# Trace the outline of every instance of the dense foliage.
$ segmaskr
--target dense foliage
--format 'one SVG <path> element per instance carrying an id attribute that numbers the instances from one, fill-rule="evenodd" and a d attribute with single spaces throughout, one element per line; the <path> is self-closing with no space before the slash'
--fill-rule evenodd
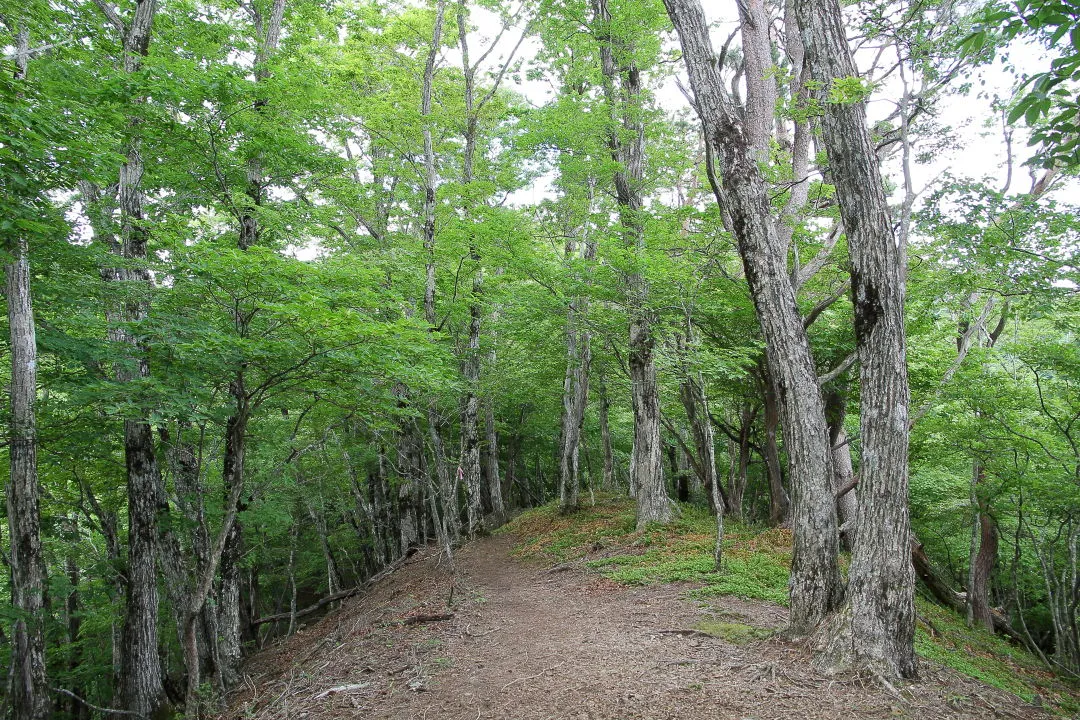
<path id="1" fill-rule="evenodd" d="M 324 607 L 427 540 L 451 547 L 526 507 L 599 489 L 635 492 L 634 327 L 646 326 L 658 384 L 663 485 L 670 495 L 751 523 L 785 524 L 790 514 L 785 439 L 763 342 L 729 223 L 709 191 L 719 172 L 676 88 L 678 48 L 661 3 L 641 0 L 447 3 L 346 2 L 29 0 L 0 10 L 0 228 L 6 265 L 28 256 L 36 338 L 36 439 L 44 593 L 45 672 L 56 714 L 87 719 L 102 707 L 198 709 L 228 691 L 242 656 L 293 630 L 307 608 Z M 825 103 L 879 100 L 872 127 L 907 260 L 907 346 L 912 398 L 911 521 L 941 583 L 965 590 L 977 624 L 979 595 L 1012 636 L 1061 674 L 1080 674 L 1080 339 L 1080 226 L 1064 189 L 1075 189 L 1078 41 L 1075 7 L 1047 2 L 983 9 L 939 0 L 928 3 L 860 3 L 848 17 L 863 77 L 834 84 Z M 860 397 L 846 241 L 824 149 L 799 171 L 799 131 L 814 134 L 822 107 L 793 85 L 787 32 L 769 35 L 776 95 L 767 151 L 758 159 L 778 222 L 790 230 L 787 263 L 823 390 L 832 440 L 858 482 Z M 986 49 L 1008 50 L 1029 36 L 1065 50 L 1025 85 L 983 140 L 947 126 L 943 107 L 972 100 L 972 79 L 997 67 Z M 146 689 L 125 664 L 138 601 L 160 662 L 159 688 Z M 999 138 L 1009 157 L 979 178 L 940 163 L 949 147 Z M 7 573 L 0 587 L 0 667 L 11 667 L 12 640 L 26 623 Z M 1040 148 L 1022 189 L 1011 125 L 1026 119 Z M 747 60 L 733 34 L 718 59 L 737 100 Z M 136 433 L 156 463 L 143 490 L 132 483 Z M 633 201 L 622 193 L 638 141 L 644 151 Z M 7 567 L 19 560 L 5 524 L 0 549 Z M 152 31 L 141 46 L 135 29 L 149 6 Z M 783 18 L 783 3 L 764 3 L 772 19 Z M 20 680 L 12 671 L 3 706 Z M 10 362 L 2 384 L 18 385 Z"/>

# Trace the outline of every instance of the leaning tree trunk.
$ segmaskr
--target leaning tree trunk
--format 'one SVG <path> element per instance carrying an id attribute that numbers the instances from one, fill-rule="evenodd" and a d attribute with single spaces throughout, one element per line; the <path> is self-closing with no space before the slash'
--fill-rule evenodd
<path id="1" fill-rule="evenodd" d="M 790 464 L 790 476 L 794 499 L 794 547 L 790 585 L 792 631 L 807 634 L 841 604 L 842 590 L 839 568 L 835 502 L 831 486 L 831 457 L 823 404 L 807 336 L 786 269 L 786 258 L 770 216 L 770 194 L 755 160 L 740 113 L 726 94 L 709 37 L 709 31 L 701 6 L 694 0 L 665 0 L 665 6 L 678 32 L 710 155 L 719 158 L 724 184 L 713 189 L 731 222 L 766 345 L 769 372 L 776 383 Z"/>
<path id="2" fill-rule="evenodd" d="M 10 417 L 9 446 L 10 474 L 7 490 L 7 509 L 10 540 L 11 603 L 16 613 L 12 629 L 10 693 L 13 720 L 46 720 L 52 712 L 45 662 L 46 569 L 42 553 L 36 447 L 36 339 L 31 298 L 28 247 L 25 237 L 19 237 L 15 242 L 12 262 L 6 267 L 7 303 L 11 346 Z M 26 31 L 21 31 L 18 40 L 21 51 L 28 45 Z M 25 59 L 20 64 L 25 69 Z"/>
<path id="3" fill-rule="evenodd" d="M 823 135 L 843 223 L 847 230 L 857 345 L 860 363 L 860 429 L 861 453 L 858 520 L 849 576 L 851 638 L 833 637 L 832 648 L 840 651 L 842 661 L 872 668 L 886 677 L 913 677 L 917 670 L 914 649 L 914 572 L 909 554 L 908 465 L 909 409 L 904 319 L 905 261 L 897 244 L 878 163 L 867 126 L 864 101 L 826 102 L 821 92 Z M 839 0 L 796 0 L 796 10 L 806 48 L 806 62 L 811 76 L 824 91 L 840 80 L 855 78 L 858 74 L 847 42 Z"/>
<path id="4" fill-rule="evenodd" d="M 841 537 L 849 550 L 857 521 L 857 505 L 855 492 L 849 489 L 854 477 L 850 442 L 845 429 L 846 399 L 843 393 L 837 390 L 830 390 L 825 393 L 826 410 L 833 456 L 833 487 L 837 493 L 843 492 L 837 499 L 837 507 Z"/>

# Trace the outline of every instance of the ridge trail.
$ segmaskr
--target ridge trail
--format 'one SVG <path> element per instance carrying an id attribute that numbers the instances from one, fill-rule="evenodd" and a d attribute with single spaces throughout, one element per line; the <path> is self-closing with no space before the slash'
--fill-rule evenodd
<path id="1" fill-rule="evenodd" d="M 474 720 L 482 718 L 602 720 L 715 720 L 719 718 L 770 720 L 853 718 L 1039 718 L 1052 717 L 1008 694 L 923 662 L 921 682 L 892 691 L 857 677 L 825 677 L 811 668 L 809 648 L 773 636 L 738 644 L 695 631 L 703 623 L 727 623 L 734 629 L 780 630 L 787 620 L 784 607 L 730 597 L 688 599 L 688 585 L 626 587 L 575 567 L 555 571 L 511 557 L 514 537 L 498 534 L 466 545 L 457 553 L 458 577 L 450 619 L 408 623 L 408 619 L 445 614 L 450 582 L 444 559 L 427 549 L 376 588 L 251 659 L 245 668 L 246 687 L 234 694 L 227 717 L 260 720 L 321 720 L 331 718 Z"/>

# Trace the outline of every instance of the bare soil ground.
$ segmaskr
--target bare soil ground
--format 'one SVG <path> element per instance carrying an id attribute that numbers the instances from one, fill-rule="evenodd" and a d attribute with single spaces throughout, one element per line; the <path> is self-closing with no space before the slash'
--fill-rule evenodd
<path id="1" fill-rule="evenodd" d="M 582 570 L 531 566 L 509 556 L 514 539 L 504 535 L 482 539 L 458 551 L 454 594 L 449 609 L 450 579 L 446 561 L 428 549 L 379 585 L 286 640 L 251 658 L 245 668 L 245 684 L 231 699 L 225 717 L 259 720 L 320 720 L 324 718 L 435 719 L 477 720 L 481 718 L 627 720 L 899 718 L 1048 718 L 1052 716 L 1018 698 L 929 663 L 923 663 L 920 681 L 888 688 L 857 676 L 827 677 L 814 670 L 808 648 L 773 635 L 739 644 L 693 631 L 703 621 L 737 623 L 777 631 L 785 625 L 787 611 L 779 606 L 724 597 L 704 601 L 687 599 L 686 586 L 625 587 Z M 450 620 L 430 619 L 452 612 Z"/>

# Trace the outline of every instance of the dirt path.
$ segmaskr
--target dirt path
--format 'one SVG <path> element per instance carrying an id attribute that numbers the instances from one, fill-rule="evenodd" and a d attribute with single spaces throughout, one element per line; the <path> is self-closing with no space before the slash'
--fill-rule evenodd
<path id="1" fill-rule="evenodd" d="M 449 719 L 510 718 L 525 720 L 568 718 L 617 720 L 855 718 L 1031 718 L 1050 717 L 1014 697 L 944 670 L 924 666 L 922 682 L 891 691 L 853 677 L 829 678 L 812 670 L 808 649 L 779 639 L 730 636 L 739 643 L 692 632 L 701 622 L 730 623 L 736 633 L 748 625 L 766 631 L 784 626 L 784 608 L 730 598 L 688 600 L 685 586 L 626 588 L 578 569 L 559 571 L 524 564 L 509 557 L 513 539 L 499 535 L 470 545 L 458 553 L 459 576 L 450 620 L 412 623 L 411 619 L 445 613 L 450 581 L 444 564 L 432 553 L 422 554 L 381 586 L 281 644 L 253 658 L 246 668 L 248 687 L 232 701 L 229 716 L 262 720 L 335 718 Z"/>

